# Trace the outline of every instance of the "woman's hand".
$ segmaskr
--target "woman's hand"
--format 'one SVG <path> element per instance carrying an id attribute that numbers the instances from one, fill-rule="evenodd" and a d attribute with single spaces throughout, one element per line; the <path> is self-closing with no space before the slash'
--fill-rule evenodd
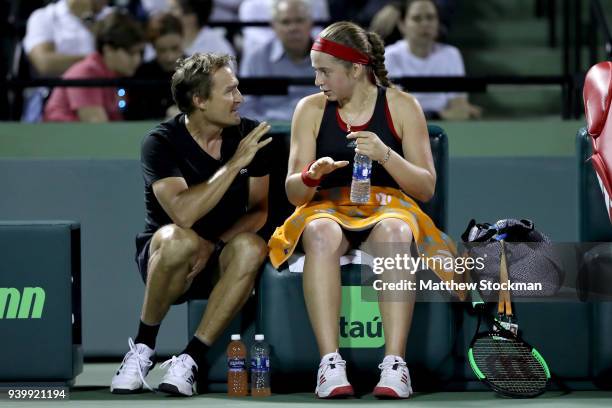
<path id="1" fill-rule="evenodd" d="M 322 157 L 317 160 L 311 165 L 307 174 L 308 178 L 318 180 L 322 177 L 326 175 L 339 168 L 346 167 L 349 163 L 348 161 L 335 161 L 330 157 Z"/>
<path id="2" fill-rule="evenodd" d="M 366 131 L 359 131 L 357 132 L 352 132 L 347 135 L 347 138 L 355 140 L 356 145 L 355 152 L 368 156 L 372 161 L 381 161 L 385 159 L 385 156 L 388 150 L 388 146 L 383 143 L 375 133 Z"/>

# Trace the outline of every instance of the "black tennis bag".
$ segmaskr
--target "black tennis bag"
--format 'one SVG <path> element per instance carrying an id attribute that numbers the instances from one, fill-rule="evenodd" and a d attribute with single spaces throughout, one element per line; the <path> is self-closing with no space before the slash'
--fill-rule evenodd
<path id="1" fill-rule="evenodd" d="M 557 293 L 564 281 L 564 271 L 559 260 L 555 255 L 549 237 L 534 228 L 533 222 L 529 220 L 504 219 L 498 221 L 494 224 L 477 224 L 475 220 L 471 220 L 461 237 L 468 256 L 475 259 L 479 258 L 485 267 L 479 269 L 478 264 L 470 271 L 472 280 L 479 283 L 483 281 L 499 283 L 500 269 L 500 239 L 504 240 L 510 283 L 517 284 L 511 292 L 512 296 L 525 297 L 553 296 Z M 497 296 L 498 291 L 489 289 L 487 285 L 478 284 L 478 288 L 482 296 L 486 298 Z M 540 283 L 541 289 L 534 285 Z"/>

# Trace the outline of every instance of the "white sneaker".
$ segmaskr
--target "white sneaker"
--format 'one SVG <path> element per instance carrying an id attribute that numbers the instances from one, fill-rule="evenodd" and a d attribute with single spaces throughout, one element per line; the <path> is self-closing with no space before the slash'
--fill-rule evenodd
<path id="1" fill-rule="evenodd" d="M 143 390 L 143 385 L 148 389 L 152 391 L 154 390 L 146 383 L 145 378 L 148 373 L 153 367 L 154 350 L 150 348 L 146 345 L 141 343 L 135 344 L 131 337 L 128 341 L 130 350 L 126 354 L 118 370 L 111 380 L 110 392 L 117 394 L 126 394 L 139 392 Z"/>
<path id="2" fill-rule="evenodd" d="M 198 366 L 189 354 L 180 354 L 178 357 L 174 356 L 170 359 L 164 362 L 160 367 L 163 368 L 168 367 L 168 371 L 167 371 L 158 387 L 158 390 L 167 393 L 175 395 L 189 396 L 193 396 L 196 382 Z"/>
<path id="3" fill-rule="evenodd" d="M 374 396 L 382 398 L 408 398 L 412 393 L 411 382 L 408 368 L 405 361 L 400 356 L 387 355 L 379 366 L 382 371 L 380 380 L 373 392 Z"/>
<path id="4" fill-rule="evenodd" d="M 315 393 L 318 398 L 330 398 L 350 396 L 354 395 L 354 391 L 352 386 L 348 381 L 346 373 L 346 361 L 342 359 L 339 353 L 335 352 L 327 354 L 323 357 L 319 366 Z"/>

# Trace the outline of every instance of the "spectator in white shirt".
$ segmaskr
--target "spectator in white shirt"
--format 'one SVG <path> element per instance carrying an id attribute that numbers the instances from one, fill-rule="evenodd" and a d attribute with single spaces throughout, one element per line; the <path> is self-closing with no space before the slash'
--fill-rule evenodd
<path id="1" fill-rule="evenodd" d="M 405 16 L 399 27 L 405 38 L 391 45 L 386 48 L 385 57 L 386 66 L 390 77 L 427 76 L 465 76 L 464 62 L 459 51 L 456 47 L 436 42 L 439 32 L 439 16 L 436 3 L 432 0 L 407 0 Z M 447 120 L 465 120 L 481 117 L 482 111 L 480 107 L 470 104 L 466 94 L 458 93 L 414 93 L 423 110 L 429 118 L 439 118 Z"/>
<path id="2" fill-rule="evenodd" d="M 61 0 L 34 11 L 28 19 L 25 36 L 23 42 L 25 52 L 38 75 L 45 77 L 61 76 L 72 64 L 82 59 L 87 55 L 95 51 L 95 41 L 90 29 L 94 19 L 107 4 L 107 0 Z"/>
<path id="3" fill-rule="evenodd" d="M 213 0 L 169 0 L 170 12 L 180 18 L 183 26 L 184 34 L 184 44 L 185 54 L 189 56 L 197 52 L 209 52 L 228 55 L 235 56 L 236 54 L 232 46 L 225 37 L 225 30 L 220 28 L 213 29 L 207 26 L 211 13 L 213 5 Z"/>

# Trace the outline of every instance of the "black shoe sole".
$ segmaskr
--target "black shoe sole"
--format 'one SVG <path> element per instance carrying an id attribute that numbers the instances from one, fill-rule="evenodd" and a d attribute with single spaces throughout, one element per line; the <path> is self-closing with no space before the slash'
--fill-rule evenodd
<path id="1" fill-rule="evenodd" d="M 111 390 L 111 393 L 116 394 L 124 395 L 129 394 L 139 394 L 144 393 L 146 392 L 144 388 L 136 389 L 137 390 L 123 389 L 116 389 L 118 388 Z"/>
<path id="2" fill-rule="evenodd" d="M 189 397 L 189 395 L 182 394 L 175 385 L 170 384 L 166 383 L 160 383 L 157 390 L 171 395 L 185 397 Z"/>

